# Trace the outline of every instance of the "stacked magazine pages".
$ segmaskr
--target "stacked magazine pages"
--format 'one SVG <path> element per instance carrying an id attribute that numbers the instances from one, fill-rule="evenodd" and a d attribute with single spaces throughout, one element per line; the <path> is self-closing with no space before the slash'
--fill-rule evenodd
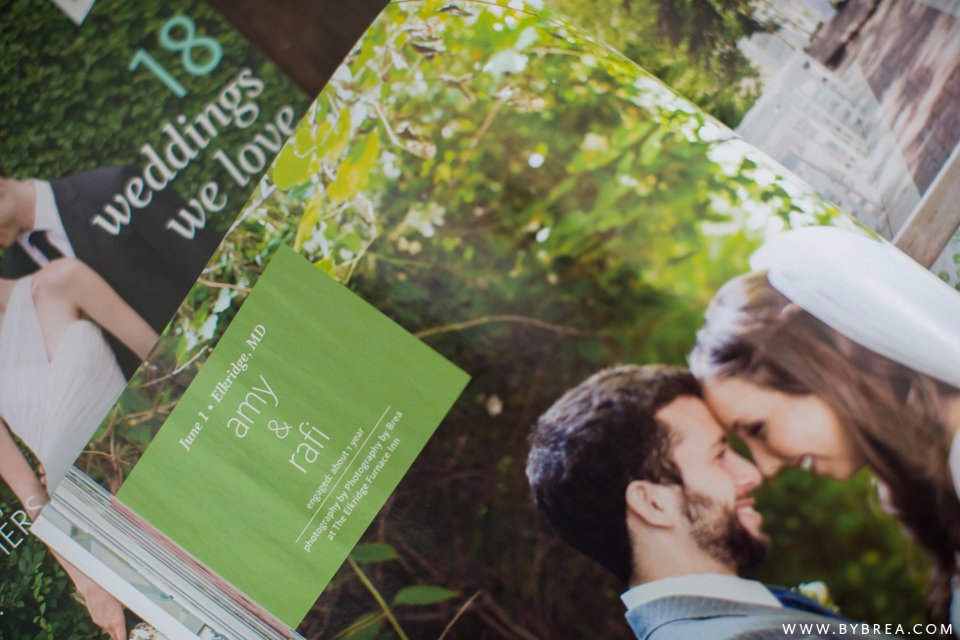
<path id="1" fill-rule="evenodd" d="M 794 637 L 951 636 L 949 605 L 960 540 L 960 447 L 950 447 L 960 423 L 960 295 L 638 66 L 536 3 L 410 0 L 388 4 L 313 102 L 309 102 L 205 5 L 189 0 L 129 4 L 97 2 L 12 3 L 14 30 L 1 46 L 23 75 L 4 91 L 5 178 L 0 186 L 0 239 L 4 248 L 0 337 L 2 637 L 331 638 L 551 638 L 638 637 Z M 791 588 L 733 605 L 700 583 L 673 616 L 643 587 L 701 572 Z M 793 623 L 825 624 L 794 636 Z"/>

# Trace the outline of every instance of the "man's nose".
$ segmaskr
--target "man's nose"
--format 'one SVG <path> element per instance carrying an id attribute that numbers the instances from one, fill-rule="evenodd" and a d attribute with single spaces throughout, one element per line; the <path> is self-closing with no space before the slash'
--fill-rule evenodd
<path id="1" fill-rule="evenodd" d="M 778 456 L 772 454 L 763 447 L 755 446 L 750 446 L 749 448 L 754 462 L 760 473 L 765 477 L 771 477 L 777 474 L 781 470 L 784 465 L 784 461 Z"/>
<path id="2" fill-rule="evenodd" d="M 738 486 L 741 490 L 751 491 L 757 487 L 762 483 L 761 471 L 750 461 L 736 453 L 732 452 L 732 457 L 731 457 L 734 475 Z"/>

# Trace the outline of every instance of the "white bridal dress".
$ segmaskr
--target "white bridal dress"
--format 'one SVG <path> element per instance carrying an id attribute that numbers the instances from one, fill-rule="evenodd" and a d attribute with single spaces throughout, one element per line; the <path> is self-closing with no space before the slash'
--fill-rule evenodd
<path id="1" fill-rule="evenodd" d="M 124 387 L 125 380 L 112 351 L 98 326 L 87 320 L 75 320 L 65 331 L 52 358 L 48 358 L 39 320 L 32 293 L 30 277 L 18 281 L 14 287 L 0 330 L 0 414 L 13 432 L 29 447 L 43 465 L 46 473 L 48 492 L 52 493 L 88 442 Z"/>

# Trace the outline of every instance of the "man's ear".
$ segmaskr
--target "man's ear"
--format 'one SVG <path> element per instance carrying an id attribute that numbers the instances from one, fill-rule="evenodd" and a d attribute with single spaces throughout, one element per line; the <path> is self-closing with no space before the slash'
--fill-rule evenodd
<path id="1" fill-rule="evenodd" d="M 628 514 L 632 513 L 650 526 L 665 528 L 672 527 L 676 522 L 678 511 L 676 487 L 643 480 L 634 480 L 627 485 L 625 496 Z"/>

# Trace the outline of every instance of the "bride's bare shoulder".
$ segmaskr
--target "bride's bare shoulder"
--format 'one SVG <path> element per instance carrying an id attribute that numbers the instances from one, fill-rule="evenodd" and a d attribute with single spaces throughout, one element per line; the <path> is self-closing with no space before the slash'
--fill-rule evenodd
<path id="1" fill-rule="evenodd" d="M 86 276 L 90 269 L 82 262 L 74 258 L 60 258 L 45 265 L 32 276 L 32 292 L 35 299 L 47 296 L 70 297 L 70 293 Z"/>

